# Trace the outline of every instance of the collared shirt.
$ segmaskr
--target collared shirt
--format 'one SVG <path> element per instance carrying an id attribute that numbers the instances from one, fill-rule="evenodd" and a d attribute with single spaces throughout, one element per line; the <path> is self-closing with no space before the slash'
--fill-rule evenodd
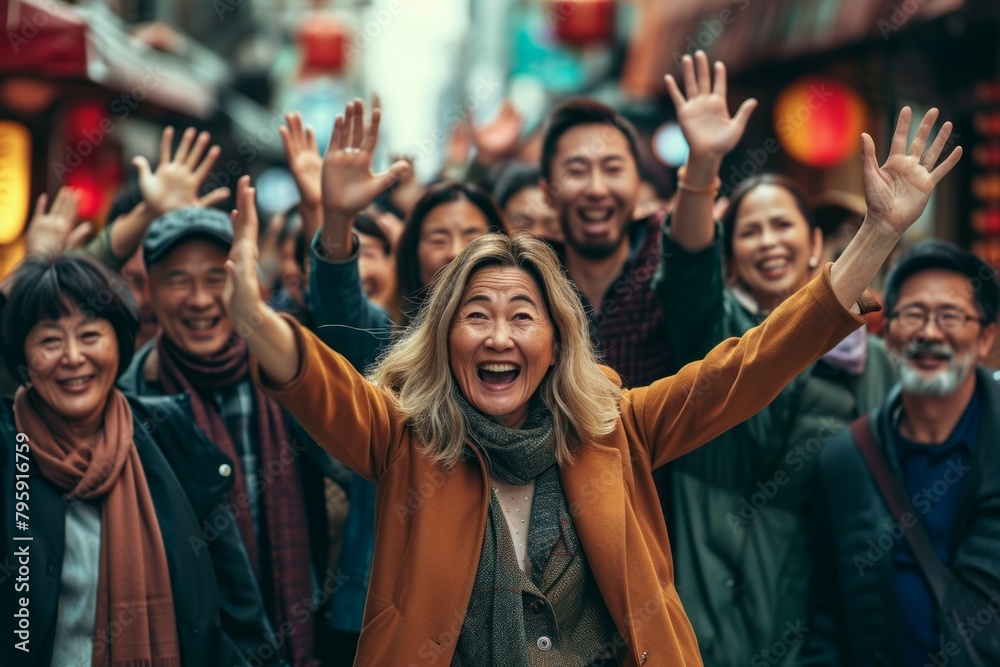
<path id="1" fill-rule="evenodd" d="M 605 294 L 599 312 L 581 295 L 588 317 L 592 339 L 606 362 L 616 370 L 628 387 L 642 387 L 671 374 L 671 354 L 668 346 L 664 312 L 659 298 L 652 290 L 651 283 L 660 261 L 660 230 L 667 213 L 661 211 L 631 223 L 628 229 L 630 252 L 621 275 Z"/>
<path id="2" fill-rule="evenodd" d="M 256 433 L 254 391 L 252 383 L 248 377 L 228 387 L 211 392 L 211 398 L 222 419 L 232 441 L 242 467 L 246 489 L 250 504 L 250 513 L 255 534 L 260 535 L 259 510 L 259 502 L 260 488 L 258 476 L 259 444 Z"/>
<path id="3" fill-rule="evenodd" d="M 950 562 L 953 532 L 965 480 L 968 476 L 981 425 L 983 392 L 978 387 L 952 434 L 940 445 L 930 445 L 913 442 L 901 435 L 899 429 L 902 407 L 893 416 L 895 443 L 906 493 L 924 526 L 939 557 L 945 563 Z M 902 621 L 904 665 L 920 667 L 927 663 L 927 656 L 939 650 L 939 630 L 936 618 L 936 603 L 907 540 L 901 537 L 894 554 L 895 583 Z"/>

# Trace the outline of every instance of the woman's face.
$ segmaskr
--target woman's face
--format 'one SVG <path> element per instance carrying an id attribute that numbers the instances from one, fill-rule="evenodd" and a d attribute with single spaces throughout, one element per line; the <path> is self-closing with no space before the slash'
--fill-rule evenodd
<path id="1" fill-rule="evenodd" d="M 734 224 L 732 246 L 735 277 L 752 295 L 763 310 L 770 310 L 809 281 L 811 275 L 810 258 L 821 254 L 822 244 L 819 230 L 811 230 L 806 219 L 797 206 L 792 193 L 779 186 L 765 184 L 755 188 L 741 200 Z"/>
<path id="2" fill-rule="evenodd" d="M 477 272 L 468 282 L 449 332 L 449 361 L 452 372 L 464 397 L 476 409 L 507 427 L 518 428 L 524 424 L 530 399 L 555 361 L 555 331 L 540 291 L 533 278 L 525 270 L 514 268 L 487 267 Z"/>
<path id="3" fill-rule="evenodd" d="M 459 200 L 438 205 L 429 212 L 422 222 L 418 244 L 417 255 L 420 268 L 420 278 L 423 285 L 431 285 L 440 269 L 449 263 L 473 240 L 487 232 L 489 224 L 485 216 L 476 206 L 466 200 Z"/>
<path id="4" fill-rule="evenodd" d="M 99 419 L 115 382 L 119 360 L 117 337 L 109 321 L 100 318 L 88 319 L 75 306 L 71 313 L 56 320 L 41 320 L 30 330 L 25 341 L 25 357 L 31 370 L 30 383 L 43 401 L 68 421 L 82 421 Z"/>

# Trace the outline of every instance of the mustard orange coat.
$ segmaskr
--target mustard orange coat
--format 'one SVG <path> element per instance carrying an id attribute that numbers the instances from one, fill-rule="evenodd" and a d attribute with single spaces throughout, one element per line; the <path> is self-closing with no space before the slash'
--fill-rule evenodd
<path id="1" fill-rule="evenodd" d="M 624 665 L 678 667 L 702 665 L 697 642 L 674 587 L 670 546 L 651 471 L 690 451 L 758 412 L 797 374 L 865 321 L 841 306 L 829 283 L 829 265 L 821 275 L 786 301 L 760 326 L 719 345 L 702 361 L 689 364 L 676 375 L 642 388 L 622 390 L 620 419 L 614 432 L 602 441 L 587 444 L 576 451 L 574 463 L 560 468 L 561 480 L 584 552 L 605 602 L 628 649 Z M 480 556 L 488 509 L 488 481 L 483 460 L 446 469 L 423 454 L 422 447 L 389 396 L 366 381 L 347 361 L 306 330 L 294 324 L 301 360 L 297 377 L 283 387 L 262 386 L 296 416 L 312 437 L 335 457 L 360 474 L 377 482 L 375 552 L 356 665 L 403 667 L 438 667 L 450 664 L 469 601 Z"/>

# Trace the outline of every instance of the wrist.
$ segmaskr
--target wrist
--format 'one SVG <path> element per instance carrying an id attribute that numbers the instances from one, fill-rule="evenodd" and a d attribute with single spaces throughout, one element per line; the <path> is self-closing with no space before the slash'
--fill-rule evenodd
<path id="1" fill-rule="evenodd" d="M 700 188 L 712 187 L 718 177 L 722 161 L 722 156 L 698 155 L 692 153 L 689 157 L 685 166 L 684 175 L 684 181 L 693 187 Z"/>
<path id="2" fill-rule="evenodd" d="M 894 245 L 901 239 L 902 233 L 893 225 L 883 218 L 873 215 L 869 213 L 864 219 L 858 233 L 864 232 L 865 236 L 869 236 L 873 238 L 890 243 Z"/>

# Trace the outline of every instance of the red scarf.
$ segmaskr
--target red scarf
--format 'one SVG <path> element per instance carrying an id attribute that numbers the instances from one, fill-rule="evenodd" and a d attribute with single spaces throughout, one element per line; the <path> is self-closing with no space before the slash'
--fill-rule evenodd
<path id="1" fill-rule="evenodd" d="M 65 420 L 41 399 L 34 390 L 21 387 L 16 393 L 14 407 L 17 430 L 30 434 L 32 455 L 44 477 L 64 494 L 65 499 L 103 499 L 101 510 L 101 539 L 92 665 L 111 667 L 179 667 L 180 651 L 168 564 L 161 533 L 141 462 L 133 441 L 133 417 L 128 401 L 120 391 L 113 388 L 105 405 L 102 431 L 98 440 L 90 445 L 81 443 L 74 437 Z M 118 624 L 125 628 L 124 632 L 113 632 Z"/>
<path id="2" fill-rule="evenodd" d="M 238 512 L 236 522 L 261 583 L 270 585 L 270 590 L 265 590 L 265 599 L 272 600 L 271 617 L 275 630 L 284 634 L 283 656 L 297 667 L 314 665 L 312 614 L 303 614 L 302 609 L 310 607 L 312 594 L 308 533 L 303 492 L 296 460 L 298 453 L 290 447 L 288 428 L 279 404 L 254 387 L 256 430 L 259 445 L 258 464 L 260 487 L 260 533 L 267 538 L 267 550 L 264 560 L 270 564 L 269 576 L 261 577 L 261 565 L 258 561 L 258 541 L 253 529 L 242 463 L 223 420 L 207 393 L 248 380 L 249 360 L 246 342 L 235 336 L 226 347 L 210 357 L 194 357 L 181 350 L 162 334 L 157 339 L 160 381 L 168 393 L 189 392 L 196 423 L 216 446 L 234 462 L 235 483 L 230 492 L 229 499 Z"/>

